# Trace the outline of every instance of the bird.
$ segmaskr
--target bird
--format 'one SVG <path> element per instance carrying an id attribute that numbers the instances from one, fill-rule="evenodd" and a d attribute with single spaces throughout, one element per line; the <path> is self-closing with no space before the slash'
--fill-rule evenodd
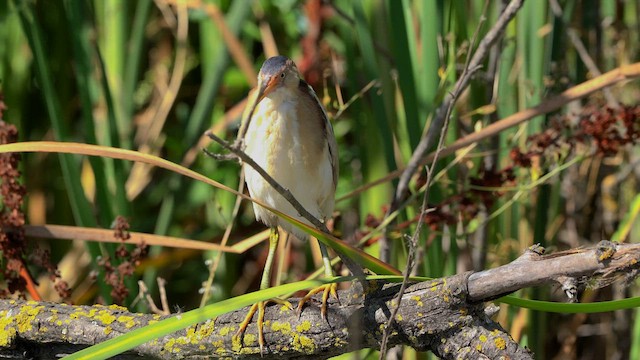
<path id="1" fill-rule="evenodd" d="M 273 56 L 264 61 L 258 75 L 258 85 L 250 99 L 245 111 L 237 142 L 244 152 L 280 185 L 289 191 L 311 215 L 324 222 L 331 218 L 334 208 L 339 169 L 337 142 L 326 111 L 313 89 L 301 76 L 293 60 L 285 56 Z M 290 216 L 310 225 L 309 221 L 300 215 L 298 211 L 252 167 L 244 161 L 242 168 L 250 196 Z M 278 227 L 302 240 L 306 240 L 307 234 L 297 227 L 257 204 L 253 203 L 255 218 L 270 228 L 269 250 L 260 285 L 261 290 L 269 287 L 271 270 L 279 239 Z M 253 304 L 235 336 L 242 337 L 256 312 L 258 312 L 258 337 L 261 355 L 264 348 L 263 321 L 266 302 Z M 310 291 L 298 304 L 298 313 L 302 311 L 303 304 L 314 294 L 323 292 L 322 316 L 326 318 L 326 303 L 329 296 L 337 298 L 336 285 L 331 283 Z M 324 244 L 319 242 L 326 276 L 333 276 L 328 252 Z M 273 299 L 271 301 L 291 306 L 285 300 Z"/>

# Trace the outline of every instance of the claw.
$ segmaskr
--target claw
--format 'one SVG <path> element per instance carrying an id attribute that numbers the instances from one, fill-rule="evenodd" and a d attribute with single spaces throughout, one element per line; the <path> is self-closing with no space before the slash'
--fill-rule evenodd
<path id="1" fill-rule="evenodd" d="M 337 293 L 337 284 L 333 283 L 334 284 L 327 284 L 311 290 L 300 300 L 298 304 L 297 311 L 298 318 L 300 318 L 304 305 L 308 301 L 316 294 L 323 292 L 322 299 L 321 312 L 321 316 L 326 322 L 327 318 L 326 316 L 327 310 L 327 306 L 328 300 L 330 296 L 334 297 L 338 302 L 339 305 L 340 303 Z"/>
<path id="2" fill-rule="evenodd" d="M 242 346 L 244 335 L 249 324 L 250 324 L 255 313 L 258 312 L 257 329 L 258 327 L 258 341 L 260 349 L 260 355 L 264 355 L 264 349 L 265 345 L 263 328 L 264 324 L 265 308 L 268 303 L 276 303 L 285 306 L 290 310 L 294 309 L 288 301 L 276 298 L 265 301 L 261 301 L 252 305 L 244 319 L 240 325 L 238 330 L 234 336 L 234 342 L 237 341 Z"/>

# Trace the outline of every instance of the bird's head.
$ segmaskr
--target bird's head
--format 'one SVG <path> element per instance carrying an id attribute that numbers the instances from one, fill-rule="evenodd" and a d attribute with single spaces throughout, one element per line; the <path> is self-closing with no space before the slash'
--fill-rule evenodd
<path id="1" fill-rule="evenodd" d="M 260 70 L 258 77 L 258 95 L 256 100 L 256 104 L 260 102 L 263 98 L 267 96 L 272 92 L 282 87 L 294 89 L 299 85 L 300 78 L 298 70 L 294 62 L 286 56 L 276 56 L 270 58 L 265 61 Z"/>
<path id="2" fill-rule="evenodd" d="M 301 79 L 297 68 L 294 62 L 286 56 L 276 56 L 268 59 L 263 63 L 258 76 L 257 94 L 251 96 L 247 109 L 250 111 L 245 111 L 243 123 L 247 124 L 253 116 L 260 102 L 268 95 L 279 89 L 284 89 L 295 90 L 300 84 Z M 246 127 L 243 126 L 239 134 L 239 138 L 244 138 Z"/>

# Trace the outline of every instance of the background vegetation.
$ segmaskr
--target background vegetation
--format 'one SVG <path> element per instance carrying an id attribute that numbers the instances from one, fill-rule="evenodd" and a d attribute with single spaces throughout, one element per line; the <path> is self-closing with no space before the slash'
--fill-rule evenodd
<path id="1" fill-rule="evenodd" d="M 294 59 L 331 114 L 340 150 L 340 176 L 334 233 L 353 244 L 370 234 L 364 246 L 372 254 L 378 254 L 381 234 L 378 230 L 398 181 L 387 176 L 405 165 L 442 100 L 458 78 L 469 53 L 494 22 L 504 5 L 501 1 L 247 1 L 99 0 L 10 1 L 0 3 L 0 87 L 6 106 L 2 118 L 19 129 L 19 141 L 52 140 L 105 145 L 159 155 L 236 188 L 239 169 L 237 163 L 213 161 L 199 151 L 209 143 L 201 134 L 209 128 L 223 138 L 234 139 L 246 96 L 264 59 L 279 52 Z M 640 241 L 639 209 L 640 147 L 620 140 L 611 150 L 602 147 L 603 129 L 586 132 L 583 120 L 614 119 L 613 123 L 637 125 L 638 109 L 605 110 L 638 105 L 638 82 L 620 85 L 504 132 L 498 136 L 440 160 L 428 202 L 434 208 L 420 237 L 417 275 L 436 277 L 508 263 L 535 242 L 553 250 L 589 245 L 604 239 L 632 242 Z M 455 107 L 445 143 L 449 143 L 506 116 L 537 104 L 567 88 L 639 58 L 640 12 L 638 1 L 609 0 L 527 1 Z M 133 231 L 220 243 L 228 225 L 233 222 L 229 243 L 266 238 L 263 226 L 254 222 L 250 204 L 244 203 L 234 220 L 235 195 L 167 171 L 107 158 L 35 153 L 23 155 L 20 165 L 27 194 L 24 205 L 27 223 L 126 229 L 127 222 Z M 170 311 L 188 309 L 257 289 L 267 247 L 263 243 L 240 254 L 153 246 L 143 258 L 131 245 L 124 253 L 111 243 L 32 239 L 24 259 L 38 282 L 42 299 L 82 304 L 119 302 L 139 311 L 147 311 L 146 302 L 134 301 L 140 291 L 136 280 L 142 280 L 155 300 L 159 297 L 157 277 L 163 278 Z M 635 310 L 596 314 L 552 314 L 503 305 L 498 318 L 513 337 L 536 352 L 538 358 L 640 358 L 640 318 Z M 393 265 L 403 270 L 407 254 L 402 234 L 411 234 L 417 219 L 423 174 L 411 184 L 416 197 L 400 209 L 397 222 L 387 229 Z M 294 240 L 281 250 L 278 282 L 298 281 L 321 266 L 318 252 Z M 637 285 L 620 282 L 601 289 L 586 283 L 578 297 L 583 303 L 637 295 Z M 543 288 L 519 292 L 520 297 L 564 301 L 562 290 Z M 44 248 L 61 275 L 57 278 L 33 260 Z M 69 294 L 60 291 L 62 279 L 70 286 Z M 203 300 L 203 293 L 213 278 L 210 296 Z M 406 349 L 406 356 L 429 357 Z M 11 285 L 6 272 L 0 284 Z"/>

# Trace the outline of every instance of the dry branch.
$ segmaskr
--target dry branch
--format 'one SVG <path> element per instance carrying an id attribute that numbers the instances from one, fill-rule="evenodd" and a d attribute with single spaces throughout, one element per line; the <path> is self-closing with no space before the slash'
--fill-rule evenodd
<path id="1" fill-rule="evenodd" d="M 604 241 L 594 247 L 544 255 L 541 247 L 532 247 L 523 255 L 507 265 L 476 273 L 466 273 L 446 278 L 411 284 L 403 296 L 389 344 L 405 344 L 421 351 L 429 350 L 443 358 L 492 358 L 531 359 L 533 355 L 519 345 L 496 323 L 490 319 L 491 310 L 486 310 L 483 302 L 525 287 L 558 282 L 573 284 L 592 278 L 607 280 L 620 276 L 635 277 L 640 267 L 640 244 L 616 244 Z M 367 292 L 363 295 L 357 283 L 340 295 L 343 304 L 331 303 L 327 321 L 322 321 L 317 304 L 308 305 L 299 319 L 295 312 L 269 305 L 266 314 L 265 338 L 269 349 L 263 358 L 325 358 L 361 348 L 379 348 L 383 327 L 392 308 L 398 305 L 394 300 L 400 285 L 371 283 Z M 8 300 L 0 300 L 0 358 L 15 355 L 44 359 L 55 358 L 56 354 L 68 353 L 113 337 L 162 318 L 158 315 L 132 314 L 120 307 L 78 306 Z M 139 347 L 124 357 L 142 356 L 156 359 L 238 357 L 250 358 L 259 356 L 255 323 L 249 325 L 242 348 L 231 338 L 248 309 L 240 309 L 162 338 Z"/>

